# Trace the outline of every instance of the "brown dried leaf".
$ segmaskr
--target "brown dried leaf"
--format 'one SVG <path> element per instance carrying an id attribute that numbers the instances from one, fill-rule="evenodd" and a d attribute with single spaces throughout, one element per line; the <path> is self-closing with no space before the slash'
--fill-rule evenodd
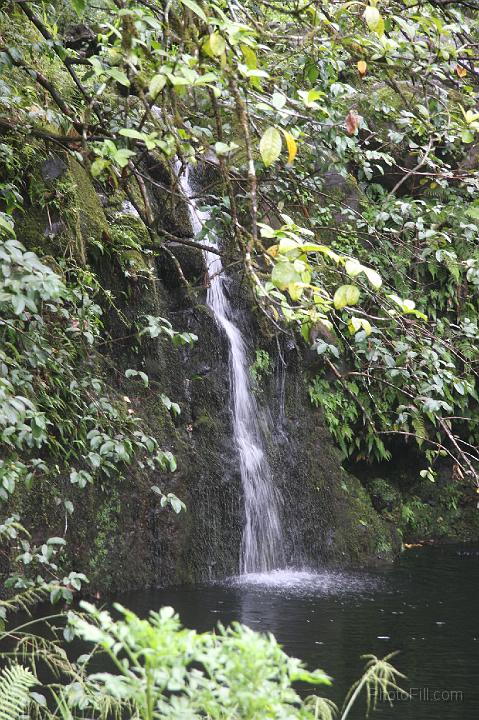
<path id="1" fill-rule="evenodd" d="M 346 132 L 350 135 L 356 134 L 361 118 L 355 110 L 351 109 L 348 113 L 345 119 Z"/>

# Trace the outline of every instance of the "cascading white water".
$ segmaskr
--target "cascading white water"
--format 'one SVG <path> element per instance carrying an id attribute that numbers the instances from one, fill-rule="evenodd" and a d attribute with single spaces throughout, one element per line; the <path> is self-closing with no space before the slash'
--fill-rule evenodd
<path id="1" fill-rule="evenodd" d="M 226 293 L 224 273 L 220 256 L 211 252 L 204 252 L 209 279 L 209 288 L 207 294 L 207 303 L 213 312 L 217 323 L 226 335 L 229 345 L 230 386 L 234 437 L 239 457 L 245 507 L 245 524 L 243 532 L 240 563 L 240 573 L 261 573 L 285 567 L 283 536 L 280 516 L 281 496 L 274 484 L 271 471 L 265 450 L 265 444 L 259 421 L 259 410 L 251 388 L 247 350 L 244 338 L 235 320 L 235 313 Z M 198 208 L 190 182 L 190 169 L 188 166 L 178 178 L 184 195 L 189 199 L 189 209 L 193 232 L 197 235 L 209 219 L 209 213 Z M 217 237 L 210 231 L 203 240 L 204 244 L 217 248 Z"/>

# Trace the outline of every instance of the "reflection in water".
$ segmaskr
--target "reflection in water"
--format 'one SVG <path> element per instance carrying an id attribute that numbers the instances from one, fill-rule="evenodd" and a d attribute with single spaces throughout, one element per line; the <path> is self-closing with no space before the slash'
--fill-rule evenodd
<path id="1" fill-rule="evenodd" d="M 394 650 L 401 651 L 394 663 L 409 677 L 404 686 L 413 690 L 412 701 L 399 701 L 392 710 L 385 702 L 378 709 L 379 718 L 395 720 L 478 720 L 479 716 L 479 549 L 472 547 L 445 546 L 408 551 L 394 566 L 367 573 L 280 571 L 237 578 L 222 584 L 203 587 L 174 588 L 124 596 L 121 602 L 141 614 L 164 605 L 172 605 L 179 613 L 185 625 L 202 630 L 211 629 L 220 621 L 225 624 L 237 619 L 256 630 L 274 633 L 288 653 L 304 660 L 310 668 L 320 667 L 334 678 L 333 688 L 320 690 L 337 702 L 341 701 L 352 682 L 360 676 L 364 662 L 359 656 L 372 652 L 381 657 Z M 364 718 L 364 707 L 359 705 L 351 719 Z"/>

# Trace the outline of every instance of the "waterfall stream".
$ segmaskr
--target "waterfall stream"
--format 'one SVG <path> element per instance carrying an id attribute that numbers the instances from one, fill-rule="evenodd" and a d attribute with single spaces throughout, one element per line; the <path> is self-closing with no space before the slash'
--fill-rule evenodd
<path id="1" fill-rule="evenodd" d="M 265 443 L 259 420 L 259 409 L 251 387 L 247 347 L 238 323 L 237 313 L 230 303 L 226 290 L 226 281 L 220 256 L 211 252 L 204 252 L 209 280 L 209 288 L 207 292 L 207 303 L 214 315 L 216 321 L 228 340 L 231 404 L 234 438 L 239 457 L 240 471 L 244 495 L 245 519 L 242 540 L 240 563 L 240 574 L 265 572 L 286 566 L 280 513 L 282 500 L 279 490 L 275 487 L 265 448 Z M 180 185 L 189 202 L 189 211 L 194 235 L 198 234 L 210 217 L 209 213 L 197 206 L 191 182 L 191 170 L 188 166 L 179 176 Z M 203 240 L 204 244 L 217 248 L 219 243 L 211 230 Z"/>

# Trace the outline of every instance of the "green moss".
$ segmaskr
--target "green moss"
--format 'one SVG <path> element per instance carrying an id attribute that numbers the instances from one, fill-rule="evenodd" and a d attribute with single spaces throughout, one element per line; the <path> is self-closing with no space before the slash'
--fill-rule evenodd
<path id="1" fill-rule="evenodd" d="M 367 483 L 367 489 L 374 505 L 375 509 L 385 518 L 399 525 L 401 521 L 401 511 L 402 499 L 400 491 L 389 481 L 382 478 L 372 478 Z"/>
<path id="2" fill-rule="evenodd" d="M 205 412 L 205 413 L 197 417 L 192 425 L 196 429 L 201 428 L 214 430 L 218 430 L 218 424 L 216 420 L 209 414 Z"/>
<path id="3" fill-rule="evenodd" d="M 85 169 L 74 159 L 69 156 L 69 174 L 73 184 L 74 200 L 72 208 L 76 215 L 75 229 L 78 242 L 81 244 L 80 253 L 84 260 L 86 254 L 85 247 L 91 239 L 99 240 L 103 237 L 108 235 L 108 225 L 105 214 L 91 179 Z"/>
<path id="4" fill-rule="evenodd" d="M 465 488 L 453 481 L 441 485 L 430 483 L 419 484 L 403 497 L 403 501 L 401 509 L 401 528 L 406 541 L 433 540 L 477 541 L 479 537 L 479 512 L 474 501 L 466 496 L 464 492 Z"/>
<path id="5" fill-rule="evenodd" d="M 86 247 L 91 240 L 99 242 L 108 235 L 108 223 L 92 182 L 84 168 L 74 159 L 64 153 L 57 153 L 67 166 L 66 174 L 51 182 L 44 182 L 41 175 L 41 167 L 48 155 L 43 146 L 39 146 L 36 156 L 28 160 L 29 186 L 29 196 L 30 204 L 25 205 L 25 212 L 19 213 L 16 218 L 17 235 L 26 247 L 38 251 L 41 255 L 64 256 L 73 256 L 82 264 L 86 264 Z"/>
<path id="6" fill-rule="evenodd" d="M 151 242 L 147 227 L 145 225 L 140 218 L 132 214 L 122 214 L 115 218 L 112 224 L 112 230 L 119 229 L 132 240 L 141 247 L 149 246 Z"/>
<path id="7" fill-rule="evenodd" d="M 371 500 L 366 490 L 356 478 L 348 476 L 344 492 L 347 496 L 347 510 L 341 520 L 335 539 L 342 552 L 359 561 L 376 556 L 383 558 L 390 557 L 397 548 L 393 548 L 393 538 L 390 525 L 377 513 L 372 505 Z"/>
<path id="8" fill-rule="evenodd" d="M 111 587 L 112 579 L 109 568 L 109 559 L 112 554 L 112 550 L 116 541 L 116 536 L 118 532 L 121 512 L 121 505 L 118 490 L 114 487 L 110 487 L 108 494 L 104 502 L 100 507 L 94 520 L 97 530 L 94 538 L 89 561 L 89 575 L 93 584 L 99 584 L 104 588 Z"/>

